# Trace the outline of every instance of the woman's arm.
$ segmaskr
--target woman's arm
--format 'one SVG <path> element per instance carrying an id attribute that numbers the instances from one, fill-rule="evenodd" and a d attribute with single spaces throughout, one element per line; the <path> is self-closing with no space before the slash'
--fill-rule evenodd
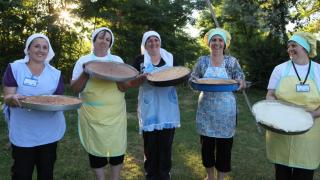
<path id="1" fill-rule="evenodd" d="M 84 88 L 89 78 L 89 75 L 84 72 L 82 72 L 82 74 L 75 80 L 71 80 L 71 89 L 74 91 L 72 92 L 79 93 L 84 89 Z"/>
<path id="2" fill-rule="evenodd" d="M 233 63 L 232 69 L 231 71 L 233 75 L 232 76 L 239 84 L 239 89 L 238 87 L 237 91 L 240 91 L 246 88 L 245 76 L 241 67 L 238 61 L 238 59 L 234 58 L 234 65 Z"/>
<path id="3" fill-rule="evenodd" d="M 311 112 L 312 117 L 315 119 L 319 117 L 320 117 L 320 105 L 316 110 L 312 111 L 308 111 L 310 114 Z"/>
<path id="4" fill-rule="evenodd" d="M 199 57 L 196 64 L 195 64 L 189 79 L 189 83 L 192 80 L 200 78 L 202 78 L 204 73 L 204 71 L 203 73 L 204 69 L 206 69 L 207 65 L 205 62 L 205 59 L 202 59 L 205 57 Z"/>
<path id="5" fill-rule="evenodd" d="M 136 88 L 138 87 L 145 81 L 147 74 L 139 74 L 135 79 L 125 82 L 120 82 L 122 83 L 118 82 L 117 85 L 119 90 L 123 92 L 124 92 L 129 88 Z"/>
<path id="6" fill-rule="evenodd" d="M 268 100 L 276 100 L 277 99 L 275 94 L 275 90 L 273 89 L 269 89 L 267 93 L 266 98 Z"/>
<path id="7" fill-rule="evenodd" d="M 21 101 L 21 99 L 25 99 L 26 98 L 18 94 L 16 94 L 17 87 L 10 87 L 4 86 L 3 90 L 4 92 L 4 103 L 8 105 L 9 106 L 17 106 L 21 107 L 20 99 Z"/>

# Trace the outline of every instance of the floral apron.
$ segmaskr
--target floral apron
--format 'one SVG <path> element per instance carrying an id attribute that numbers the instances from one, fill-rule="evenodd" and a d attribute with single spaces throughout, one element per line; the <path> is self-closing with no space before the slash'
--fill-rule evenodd
<path id="1" fill-rule="evenodd" d="M 229 138 L 234 136 L 236 123 L 236 100 L 234 96 L 233 92 L 200 92 L 198 107 L 196 121 L 197 132 L 202 135 L 212 137 L 225 138 Z M 225 66 L 225 60 L 220 67 L 216 67 L 211 65 L 211 61 L 203 77 L 206 78 L 222 78 L 229 79 Z"/>

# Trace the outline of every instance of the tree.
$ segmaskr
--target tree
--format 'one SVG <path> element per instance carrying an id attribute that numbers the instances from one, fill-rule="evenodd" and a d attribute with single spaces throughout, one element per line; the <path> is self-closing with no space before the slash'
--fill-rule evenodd
<path id="1" fill-rule="evenodd" d="M 278 64 L 288 59 L 286 51 L 286 44 L 288 40 L 288 34 L 285 26 L 290 22 L 300 24 L 303 19 L 309 17 L 310 13 L 314 13 L 319 12 L 319 2 L 315 0 L 310 0 L 306 1 L 298 0 L 291 1 L 287 0 L 263 0 L 243 0 L 239 1 L 235 0 L 214 0 L 213 3 L 219 21 L 222 27 L 230 31 L 232 37 L 230 53 L 240 59 L 240 63 L 245 71 L 247 79 L 254 82 L 259 87 L 266 88 L 272 69 Z M 214 26 L 208 13 L 208 11 L 203 11 L 198 24 L 205 32 Z M 290 12 L 294 7 L 306 10 L 299 13 L 292 13 Z M 310 31 L 317 28 L 309 21 L 303 26 L 309 25 L 310 29 L 306 31 Z"/>
<path id="2" fill-rule="evenodd" d="M 179 0 L 140 0 L 134 1 L 130 0 L 112 1 L 114 0 L 104 1 L 97 1 L 93 3 L 83 0 L 78 10 L 79 16 L 90 21 L 94 21 L 95 27 L 104 26 L 108 26 L 114 33 L 116 37 L 116 41 L 113 50 L 122 57 L 129 63 L 140 53 L 140 46 L 143 33 L 149 30 L 155 30 L 161 35 L 162 41 L 162 46 L 172 52 L 180 64 L 195 59 L 198 51 L 198 43 L 182 30 L 190 18 L 191 12 L 195 7 L 197 1 Z"/>

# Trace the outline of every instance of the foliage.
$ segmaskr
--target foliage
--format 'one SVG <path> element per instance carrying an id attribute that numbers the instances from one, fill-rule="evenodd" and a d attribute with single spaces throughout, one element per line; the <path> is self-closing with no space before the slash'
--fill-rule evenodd
<path id="1" fill-rule="evenodd" d="M 65 79 L 70 79 L 71 72 L 74 62 L 85 50 L 80 48 L 84 46 L 79 34 L 76 30 L 69 27 L 66 23 L 64 18 L 60 16 L 61 11 L 67 3 L 73 1 L 64 1 L 60 3 L 56 0 L 41 1 L 33 0 L 27 1 L 0 1 L 1 7 L 0 12 L 0 41 L 3 42 L 0 46 L 0 71 L 2 75 L 4 70 L 8 63 L 24 57 L 23 48 L 24 50 L 24 44 L 28 36 L 35 33 L 43 33 L 48 36 L 55 52 L 55 56 L 53 60 L 52 64 L 63 71 Z M 81 29 L 82 26 L 78 26 L 77 30 Z"/>
<path id="2" fill-rule="evenodd" d="M 149 30 L 154 30 L 160 33 L 163 47 L 173 53 L 179 64 L 191 67 L 199 56 L 209 52 L 207 46 L 202 42 L 202 38 L 209 29 L 215 27 L 205 1 L 187 0 L 75 0 L 48 0 L 44 1 L 32 0 L 0 0 L 0 58 L 0 73 L 2 74 L 8 63 L 23 57 L 24 44 L 28 36 L 34 33 L 39 32 L 46 34 L 49 38 L 56 54 L 52 64 L 62 71 L 66 81 L 70 79 L 75 61 L 81 56 L 90 51 L 90 36 L 94 28 L 106 26 L 113 30 L 116 40 L 112 52 L 122 57 L 129 65 L 135 57 L 140 54 L 140 46 L 143 33 Z M 285 29 L 289 22 L 296 25 L 296 29 L 315 33 L 319 32 L 320 14 L 320 3 L 316 0 L 285 0 L 281 1 L 265 0 L 211 0 L 216 16 L 222 27 L 230 31 L 232 36 L 230 53 L 239 59 L 247 75 L 247 79 L 260 83 L 260 87 L 264 87 L 274 66 L 288 58 L 285 49 L 286 43 L 291 33 Z M 201 31 L 199 39 L 193 38 L 184 32 L 185 25 L 192 20 L 191 14 L 193 10 L 201 11 L 201 14 L 196 24 Z"/>
<path id="3" fill-rule="evenodd" d="M 140 53 L 140 48 L 142 36 L 145 31 L 154 30 L 158 32 L 161 36 L 163 47 L 173 53 L 179 64 L 183 64 L 197 57 L 199 52 L 197 42 L 182 30 L 190 18 L 191 11 L 195 6 L 195 2 L 184 0 L 151 0 L 147 1 L 143 0 L 131 1 L 132 0 L 112 1 L 98 1 L 93 3 L 83 0 L 78 11 L 79 16 L 85 19 L 94 19 L 95 26 L 108 26 L 114 33 L 116 37 L 116 42 L 114 46 L 114 52 L 122 57 L 129 63 Z M 91 10 L 95 8 L 95 12 Z"/>
<path id="4" fill-rule="evenodd" d="M 312 21 L 305 18 L 310 15 L 319 12 L 319 1 L 314 0 L 302 1 L 296 0 L 292 1 L 286 0 L 280 1 L 266 0 L 262 1 L 252 0 L 243 0 L 239 1 L 235 0 L 214 0 L 213 5 L 216 15 L 221 26 L 231 32 L 232 38 L 230 50 L 231 54 L 238 58 L 246 74 L 248 80 L 255 82 L 260 88 L 266 88 L 270 74 L 274 66 L 288 59 L 286 52 L 286 43 L 288 39 L 288 34 L 286 27 L 289 22 L 298 24 L 296 29 L 299 29 L 302 19 L 308 26 L 302 30 L 313 32 L 317 32 L 319 21 Z M 208 31 L 208 29 L 215 27 L 211 18 L 209 11 L 205 10 L 202 13 L 199 19 L 198 26 L 202 31 L 202 35 Z M 301 13 L 290 12 L 295 8 L 299 10 L 304 9 Z"/>
<path id="5" fill-rule="evenodd" d="M 12 1 L 1 1 L 0 2 L 0 39 L 2 43 L 0 46 L 0 72 L 2 75 L 7 63 L 23 57 L 24 44 L 28 36 L 34 33 L 39 32 L 46 34 L 50 40 L 56 55 L 52 64 L 63 72 L 66 82 L 70 79 L 75 61 L 82 55 L 87 54 L 90 50 L 90 35 L 95 28 L 102 26 L 108 26 L 114 33 L 116 38 L 116 42 L 113 48 L 113 53 L 121 56 L 127 63 L 131 63 L 135 56 L 140 55 L 140 44 L 143 32 L 150 30 L 155 30 L 160 33 L 163 47 L 173 53 L 179 64 L 184 64 L 195 59 L 199 55 L 200 49 L 196 39 L 185 33 L 183 29 L 189 20 L 193 9 L 196 8 L 197 1 L 179 0 L 125 0 L 117 1 L 113 0 L 103 1 L 99 0 L 97 1 L 79 0 L 75 1 L 67 0 L 54 0 L 40 1 L 34 0 Z"/>

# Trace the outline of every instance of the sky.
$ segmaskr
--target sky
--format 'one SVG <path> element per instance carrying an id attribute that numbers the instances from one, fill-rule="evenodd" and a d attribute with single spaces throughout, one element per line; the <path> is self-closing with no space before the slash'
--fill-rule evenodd
<path id="1" fill-rule="evenodd" d="M 201 31 L 194 26 L 196 25 L 190 25 L 192 24 L 188 23 L 185 29 L 185 33 L 186 31 L 189 35 L 190 34 L 191 37 L 199 37 L 199 32 Z M 195 21 L 199 16 L 199 11 L 193 10 L 192 17 Z"/>

